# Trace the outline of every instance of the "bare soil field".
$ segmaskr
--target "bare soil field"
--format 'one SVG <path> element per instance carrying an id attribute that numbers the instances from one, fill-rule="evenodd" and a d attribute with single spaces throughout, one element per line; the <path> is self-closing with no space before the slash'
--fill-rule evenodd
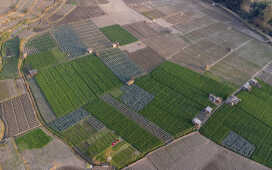
<path id="1" fill-rule="evenodd" d="M 36 127 L 40 125 L 40 124 L 36 118 L 35 115 L 29 96 L 25 94 L 5 102 L 1 104 L 1 116 L 6 125 L 6 136 L 10 137 L 18 135 Z"/>
<path id="2" fill-rule="evenodd" d="M 136 42 L 121 46 L 120 49 L 123 51 L 125 51 L 129 53 L 132 53 L 141 49 L 146 48 L 146 45 L 140 41 L 136 41 Z"/>
<path id="3" fill-rule="evenodd" d="M 139 39 L 144 39 L 160 35 L 160 33 L 157 29 L 156 31 L 154 28 L 151 27 L 158 27 L 156 28 L 160 27 L 158 25 L 156 26 L 151 26 L 156 24 L 149 24 L 145 22 L 137 22 L 135 23 L 122 26 L 134 36 Z M 161 30 L 163 30 L 162 27 Z"/>
<path id="4" fill-rule="evenodd" d="M 21 153 L 26 163 L 30 169 L 41 170 L 53 168 L 58 168 L 64 166 L 76 166 L 80 168 L 84 168 L 86 167 L 85 162 L 74 155 L 74 154 L 68 146 L 58 139 L 54 138 L 50 143 L 43 147 L 44 148 L 38 149 L 26 150 Z"/>
<path id="5" fill-rule="evenodd" d="M 17 0 L 0 0 L 0 5 L 1 3 L 0 10 L 0 14 L 5 14 L 9 9 L 9 7 L 12 7 L 10 6 L 15 5 Z"/>
<path id="6" fill-rule="evenodd" d="M 155 169 L 160 170 L 201 170 L 231 170 L 235 169 L 260 170 L 269 170 L 269 168 L 263 166 L 255 162 L 245 158 L 218 145 L 209 140 L 198 133 L 194 133 L 177 140 L 172 143 L 153 152 L 149 154 L 144 158 L 124 169 L 127 170 L 151 170 Z"/>
<path id="7" fill-rule="evenodd" d="M 24 82 L 20 79 L 16 80 L 9 79 L 7 80 L 0 80 L 0 87 L 1 91 L 0 98 L 0 102 L 2 102 L 14 97 L 18 96 L 25 93 L 25 89 L 23 83 Z"/>
<path id="8" fill-rule="evenodd" d="M 155 52 L 155 51 L 148 47 L 148 48 L 141 49 L 131 53 L 129 53 L 129 58 L 135 62 L 138 65 L 146 72 L 150 72 L 151 71 L 162 63 L 164 60 L 160 55 Z"/>
<path id="9" fill-rule="evenodd" d="M 80 6 L 78 7 L 77 7 L 69 14 L 59 23 L 64 24 L 65 24 L 73 22 L 87 19 L 95 17 L 103 16 L 105 13 L 101 10 L 99 6 Z"/>
<path id="10" fill-rule="evenodd" d="M 24 162 L 23 161 L 19 154 L 20 153 L 17 153 L 15 146 L 15 141 L 11 138 L 7 140 L 5 144 L 0 144 L 0 170 L 1 168 L 4 170 L 25 170 Z"/>
<path id="11" fill-rule="evenodd" d="M 179 52 L 180 50 L 181 49 L 187 45 L 187 43 L 176 35 L 170 34 L 164 34 L 166 35 L 161 35 L 142 40 L 147 46 L 151 48 L 155 51 L 161 56 L 167 59 L 168 58 L 170 58 Z"/>

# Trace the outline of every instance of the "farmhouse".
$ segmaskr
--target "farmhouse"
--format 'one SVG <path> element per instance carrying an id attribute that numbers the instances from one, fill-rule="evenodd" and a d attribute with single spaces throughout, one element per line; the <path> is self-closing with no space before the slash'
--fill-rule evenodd
<path id="1" fill-rule="evenodd" d="M 212 94 L 209 94 L 209 100 L 214 104 L 218 105 L 222 103 L 222 98 L 220 97 L 218 97 Z"/>
<path id="2" fill-rule="evenodd" d="M 249 82 L 248 82 L 244 84 L 242 88 L 244 90 L 250 92 L 252 89 L 252 87 Z"/>
<path id="3" fill-rule="evenodd" d="M 232 106 L 236 105 L 242 100 L 235 96 L 231 96 L 227 98 L 226 103 L 227 104 L 228 104 Z"/>
<path id="4" fill-rule="evenodd" d="M 214 109 L 209 106 L 208 106 L 203 110 L 199 113 L 199 114 L 194 117 L 192 121 L 196 128 L 199 129 L 209 118 L 210 117 L 213 110 Z"/>

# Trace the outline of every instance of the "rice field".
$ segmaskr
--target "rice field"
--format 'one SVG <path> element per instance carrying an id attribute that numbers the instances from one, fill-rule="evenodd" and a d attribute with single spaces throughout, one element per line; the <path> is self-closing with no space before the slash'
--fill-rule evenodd
<path id="1" fill-rule="evenodd" d="M 148 132 L 140 127 L 138 124 L 131 120 L 126 117 L 112 106 L 109 105 L 105 102 L 99 99 L 88 104 L 85 108 L 88 112 L 92 113 L 95 117 L 106 125 L 108 129 L 114 130 L 116 134 L 121 136 L 122 138 L 128 142 L 138 150 L 145 153 L 154 149 L 162 144 L 162 142 L 157 138 L 153 136 Z"/>
<path id="2" fill-rule="evenodd" d="M 272 147 L 272 127 L 271 116 L 269 108 L 271 107 L 270 100 L 270 94 L 272 94 L 272 87 L 262 82 L 261 83 L 262 88 L 254 88 L 252 92 L 250 93 L 244 91 L 238 94 L 237 96 L 242 99 L 241 103 L 236 106 L 232 107 L 228 106 L 224 106 L 214 114 L 206 124 L 200 130 L 201 133 L 214 141 L 220 145 L 231 130 L 236 133 L 245 139 L 256 147 L 255 151 L 253 153 L 250 158 L 256 161 L 269 167 L 272 167 L 271 160 L 271 156 L 272 152 L 270 148 Z"/>
<path id="3" fill-rule="evenodd" d="M 191 122 L 194 116 L 207 106 L 213 106 L 208 99 L 209 93 L 225 98 L 234 90 L 230 87 L 228 85 L 222 84 L 214 80 L 210 79 L 190 70 L 169 62 L 165 62 L 149 74 L 136 80 L 136 84 L 151 94 L 155 96 L 154 99 L 139 112 L 141 114 L 146 118 L 155 123 L 173 136 L 180 136 L 191 130 L 193 126 Z"/>
<path id="4" fill-rule="evenodd" d="M 92 55 L 89 55 L 73 61 L 68 63 L 61 64 L 54 67 L 51 67 L 38 73 L 35 78 L 37 83 L 53 111 L 57 117 L 61 117 L 75 110 L 89 101 L 94 100 L 97 96 L 114 88 L 121 86 L 121 83 L 105 65 L 96 57 Z"/>

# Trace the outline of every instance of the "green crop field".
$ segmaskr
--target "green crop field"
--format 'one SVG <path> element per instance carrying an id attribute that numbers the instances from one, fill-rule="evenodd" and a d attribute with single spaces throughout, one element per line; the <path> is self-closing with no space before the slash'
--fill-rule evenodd
<path id="1" fill-rule="evenodd" d="M 214 106 L 209 102 L 208 97 L 210 93 L 220 96 L 224 98 L 228 96 L 233 90 L 232 88 L 218 82 L 212 79 L 210 79 L 190 70 L 169 62 L 165 62 L 147 76 L 140 78 L 136 80 L 136 84 L 155 96 L 152 102 L 150 103 L 140 112 L 143 116 L 152 121 L 162 128 L 167 131 L 174 136 L 178 136 L 182 135 L 186 133 L 192 129 L 192 125 L 191 121 L 195 115 L 207 106 Z"/>
<path id="2" fill-rule="evenodd" d="M 102 162 L 106 162 L 108 157 L 110 156 L 112 158 L 110 162 L 113 165 L 119 169 L 120 169 L 123 167 L 136 160 L 140 154 L 140 153 L 137 152 L 131 145 L 124 141 L 122 141 L 117 144 L 113 146 L 111 146 L 106 149 L 101 153 L 97 155 L 94 159 L 96 161 Z"/>
<path id="3" fill-rule="evenodd" d="M 244 91 L 237 95 L 243 100 L 237 106 L 231 107 L 226 105 L 216 112 L 209 120 L 200 130 L 201 133 L 214 141 L 219 144 L 222 144 L 223 139 L 228 135 L 231 130 L 235 132 L 250 142 L 250 143 L 255 145 L 256 149 L 251 158 L 254 160 L 270 167 L 272 167 L 272 134 L 271 111 L 271 100 L 272 88 L 265 83 L 261 82 L 262 86 L 260 89 L 254 88 L 252 92 L 249 93 Z"/>
<path id="4" fill-rule="evenodd" d="M 56 42 L 55 41 L 49 33 L 46 33 L 40 36 L 38 36 L 29 41 L 26 45 L 26 47 L 29 47 L 34 48 L 39 51 L 37 52 L 42 52 L 47 51 L 57 46 Z"/>
<path id="5" fill-rule="evenodd" d="M 105 35 L 107 38 L 113 42 L 117 42 L 116 41 L 120 43 L 120 45 L 124 45 L 137 41 L 137 38 L 136 38 L 132 35 L 126 30 L 119 25 L 113 25 L 111 26 L 105 27 L 100 29 Z"/>
<path id="6" fill-rule="evenodd" d="M 3 68 L 0 73 L 0 79 L 15 78 L 18 76 L 18 61 L 20 52 L 19 48 L 20 44 L 20 39 L 17 37 L 7 41 L 4 45 L 1 52 L 3 57 Z"/>
<path id="7" fill-rule="evenodd" d="M 26 149 L 34 149 L 41 148 L 49 143 L 52 139 L 51 137 L 46 134 L 40 129 L 39 128 L 31 131 L 22 136 L 16 137 L 16 139 L 15 140 L 20 152 Z"/>
<path id="8" fill-rule="evenodd" d="M 39 70 L 46 67 L 56 64 L 65 59 L 65 54 L 60 51 L 56 46 L 55 48 L 51 49 L 51 50 L 38 53 L 27 56 L 26 60 L 25 61 L 25 65 L 27 66 L 29 65 L 31 69 L 37 69 Z"/>
<path id="9" fill-rule="evenodd" d="M 85 108 L 88 112 L 92 113 L 95 117 L 104 123 L 108 128 L 113 130 L 125 140 L 131 144 L 140 151 L 145 153 L 146 152 L 150 151 L 162 144 L 160 140 L 153 136 L 151 134 L 140 127 L 133 121 L 124 116 L 123 114 L 118 111 L 114 108 L 103 101 L 98 99 L 88 104 Z"/>
<path id="10" fill-rule="evenodd" d="M 71 62 L 58 65 L 56 67 L 52 67 L 45 69 L 38 73 L 35 79 L 41 89 L 52 109 L 55 113 L 57 117 L 61 117 L 75 110 L 86 103 L 95 99 L 99 95 L 110 90 L 121 86 L 121 83 L 107 67 L 96 57 L 92 55 L 89 55 L 73 61 Z"/>

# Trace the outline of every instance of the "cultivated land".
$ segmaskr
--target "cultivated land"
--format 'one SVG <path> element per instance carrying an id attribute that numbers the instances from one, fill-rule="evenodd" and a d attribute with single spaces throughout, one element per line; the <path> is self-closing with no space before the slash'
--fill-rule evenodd
<path id="1" fill-rule="evenodd" d="M 271 140 L 272 128 L 271 115 L 270 113 L 272 88 L 267 84 L 261 83 L 262 88 L 254 88 L 252 92 L 249 93 L 244 91 L 238 94 L 238 97 L 242 99 L 242 102 L 237 106 L 233 107 L 225 106 L 218 111 L 207 123 L 201 130 L 201 133 L 215 141 L 216 143 L 221 144 L 224 139 L 229 133 L 230 131 L 234 131 L 247 140 L 256 147 L 256 149 L 251 157 L 251 159 L 255 160 L 270 167 L 271 167 L 271 153 L 272 153 L 270 149 L 272 145 Z"/>
<path id="2" fill-rule="evenodd" d="M 272 48 L 268 44 L 264 43 L 265 39 L 216 6 L 197 0 L 96 0 L 19 0 L 15 2 L 6 2 L 7 7 L 13 4 L 4 16 L 0 16 L 1 55 L 3 59 L 3 70 L 0 74 L 0 79 L 21 77 L 21 83 L 11 83 L 11 80 L 0 81 L 0 87 L 8 90 L 0 93 L 0 115 L 6 126 L 5 138 L 8 143 L 15 137 L 17 144 L 13 140 L 14 154 L 9 150 L 11 145 L 3 145 L 4 154 L 10 154 L 9 160 L 14 160 L 15 165 L 0 156 L 0 169 L 46 169 L 77 165 L 81 168 L 86 167 L 86 163 L 101 165 L 105 164 L 121 169 L 148 154 L 148 156 L 131 167 L 141 170 L 159 168 L 168 169 L 224 169 L 266 169 L 250 159 L 271 167 L 271 137 L 270 98 L 271 88 L 268 84 L 272 84 L 271 57 Z M 184 138 L 175 139 L 196 130 L 191 122 L 195 115 L 207 106 L 216 107 L 208 98 L 210 93 L 225 99 L 239 86 L 255 75 L 266 83 L 260 82 L 262 88 L 254 88 L 251 94 L 243 91 L 237 95 L 243 100 L 239 105 L 232 107 L 224 105 L 217 110 L 200 132 L 218 144 L 214 143 L 197 133 Z M 113 48 L 112 43 L 118 41 L 121 48 Z M 228 151 L 218 145 L 222 145 L 238 153 Z M 43 123 L 47 130 L 42 128 L 37 118 Z M 128 86 L 130 80 L 136 80 L 133 85 Z M 75 153 L 86 161 L 79 160 L 74 154 Z M 245 155 L 251 159 L 243 158 L 237 154 Z M 159 147 L 171 143 L 160 149 Z M 22 152 L 16 152 L 17 148 Z M 244 147 L 240 148 L 241 143 Z"/>
<path id="3" fill-rule="evenodd" d="M 138 79 L 136 82 L 136 84 L 155 96 L 154 100 L 152 101 L 140 112 L 143 116 L 152 121 L 171 134 L 177 137 L 185 134 L 190 132 L 193 127 L 191 121 L 193 117 L 208 105 L 213 106 L 209 101 L 208 97 L 210 93 L 226 98 L 233 90 L 232 88 L 228 86 L 203 76 L 197 73 L 185 68 L 180 67 L 177 65 L 169 62 L 165 62 L 152 72 L 148 75 Z"/>

